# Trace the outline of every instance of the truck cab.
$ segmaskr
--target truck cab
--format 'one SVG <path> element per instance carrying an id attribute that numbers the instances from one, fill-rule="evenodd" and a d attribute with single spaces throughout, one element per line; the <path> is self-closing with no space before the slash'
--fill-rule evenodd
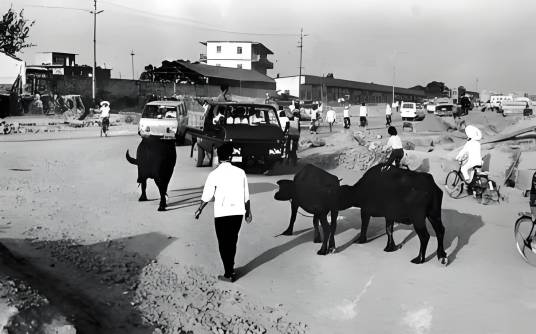
<path id="1" fill-rule="evenodd" d="M 210 102 L 206 113 L 200 117 L 189 117 L 190 121 L 185 130 L 186 136 L 192 143 L 192 155 L 193 153 L 193 145 L 197 145 L 198 155 L 198 163 L 207 152 L 210 157 L 214 153 L 216 148 L 226 142 L 232 143 L 234 148 L 232 162 L 244 166 L 249 166 L 261 163 L 268 167 L 274 162 L 281 159 L 284 142 L 284 134 L 275 108 L 271 105 L 261 104 L 226 102 Z"/>

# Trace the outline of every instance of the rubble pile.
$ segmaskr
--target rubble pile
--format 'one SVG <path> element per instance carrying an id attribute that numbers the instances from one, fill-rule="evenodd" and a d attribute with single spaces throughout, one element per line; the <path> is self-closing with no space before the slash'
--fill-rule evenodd
<path id="1" fill-rule="evenodd" d="M 134 305 L 142 311 L 146 321 L 157 327 L 165 333 L 184 333 L 187 329 L 194 332 L 229 333 L 292 333 L 297 334 L 306 332 L 308 328 L 306 324 L 300 323 L 293 323 L 285 320 L 286 314 L 281 308 L 269 307 L 261 307 L 246 301 L 243 295 L 239 291 L 216 288 L 216 281 L 197 267 L 183 267 L 179 275 L 173 271 L 159 264 L 152 263 L 143 269 L 140 279 L 140 283 L 133 301 Z"/>
<path id="2" fill-rule="evenodd" d="M 2 276 L 0 279 L 0 314 L 0 331 L 8 333 L 76 333 L 75 329 L 56 308 L 51 305 L 46 297 L 42 296 L 34 289 L 21 280 L 8 276 Z"/>
<path id="3" fill-rule="evenodd" d="M 251 334 L 278 333 L 305 334 L 308 327 L 302 323 L 295 323 L 284 320 L 287 314 L 278 308 L 262 307 L 250 302 L 238 291 L 217 288 L 215 278 L 197 267 L 178 266 L 178 273 L 154 260 L 137 253 L 125 251 L 123 242 L 109 241 L 90 246 L 79 245 L 75 240 L 58 240 L 34 242 L 37 249 L 47 249 L 55 260 L 68 263 L 76 267 L 78 271 L 95 276 L 103 285 L 115 287 L 125 291 L 122 293 L 130 298 L 130 305 L 138 311 L 143 322 L 156 328 L 155 333 L 172 333 L 176 334 L 199 333 L 246 333 Z"/>

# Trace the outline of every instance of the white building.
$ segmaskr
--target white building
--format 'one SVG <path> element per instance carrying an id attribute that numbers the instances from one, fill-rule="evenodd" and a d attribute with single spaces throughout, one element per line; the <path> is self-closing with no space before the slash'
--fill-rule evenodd
<path id="1" fill-rule="evenodd" d="M 254 70 L 266 75 L 268 69 L 273 69 L 273 63 L 268 60 L 267 56 L 274 53 L 261 43 L 248 41 L 208 41 L 200 43 L 206 46 L 206 55 L 201 55 L 202 61 L 206 62 L 207 65 L 245 69 L 250 70 Z"/>
<path id="2" fill-rule="evenodd" d="M 34 55 L 33 65 L 39 65 L 37 66 L 46 65 L 70 66 L 76 66 L 76 54 L 59 52 L 39 52 Z"/>

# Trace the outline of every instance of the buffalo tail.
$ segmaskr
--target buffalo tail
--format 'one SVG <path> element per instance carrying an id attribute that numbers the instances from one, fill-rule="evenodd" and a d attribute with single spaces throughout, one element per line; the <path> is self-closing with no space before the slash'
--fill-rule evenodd
<path id="1" fill-rule="evenodd" d="M 126 154 L 126 158 L 128 162 L 134 165 L 137 165 L 138 164 L 137 159 L 130 157 L 128 149 L 127 148 Z"/>

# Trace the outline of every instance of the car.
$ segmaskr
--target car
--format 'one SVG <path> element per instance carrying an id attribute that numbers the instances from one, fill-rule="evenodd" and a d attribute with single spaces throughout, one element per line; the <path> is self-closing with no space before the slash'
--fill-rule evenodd
<path id="1" fill-rule="evenodd" d="M 446 98 L 439 98 L 441 99 L 437 99 L 434 114 L 438 116 L 452 116 L 457 113 L 457 105 L 453 103 L 450 99 Z"/>
<path id="2" fill-rule="evenodd" d="M 420 121 L 424 119 L 425 117 L 425 113 L 426 113 L 422 104 L 417 103 L 416 115 L 414 121 Z"/>
<path id="3" fill-rule="evenodd" d="M 212 156 L 216 148 L 227 142 L 233 144 L 234 152 L 231 159 L 232 163 L 245 167 L 261 164 L 267 169 L 282 158 L 282 151 L 285 140 L 284 133 L 281 127 L 278 115 L 274 106 L 265 104 L 226 102 L 210 102 L 207 111 L 202 118 L 196 117 L 189 117 L 189 124 L 181 127 L 179 132 L 185 132 L 187 138 L 192 144 L 191 154 L 193 157 L 194 145 L 197 145 L 198 155 L 197 167 L 201 165 L 205 155 Z M 195 120 L 201 121 L 196 124 Z"/>
<path id="4" fill-rule="evenodd" d="M 138 133 L 141 137 L 146 137 L 153 136 L 162 137 L 162 139 L 171 139 L 175 140 L 185 134 L 178 129 L 181 129 L 181 125 L 185 126 L 188 121 L 188 112 L 185 104 L 183 100 L 160 100 L 149 102 L 145 105 L 139 122 Z"/>

